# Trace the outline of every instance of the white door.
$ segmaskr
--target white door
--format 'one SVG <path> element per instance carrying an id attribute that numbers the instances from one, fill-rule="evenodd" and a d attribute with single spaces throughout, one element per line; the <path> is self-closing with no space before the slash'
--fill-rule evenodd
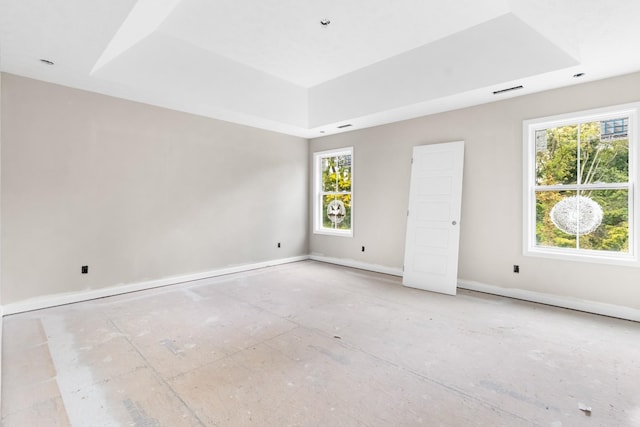
<path id="1" fill-rule="evenodd" d="M 456 294 L 461 205 L 464 147 L 464 141 L 414 147 L 410 187 L 403 281 L 402 285 L 452 295 Z"/>

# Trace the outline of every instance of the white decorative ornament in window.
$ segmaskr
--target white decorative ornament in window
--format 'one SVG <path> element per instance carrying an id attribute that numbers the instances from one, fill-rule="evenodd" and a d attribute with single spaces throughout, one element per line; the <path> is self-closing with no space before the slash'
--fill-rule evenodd
<path id="1" fill-rule="evenodd" d="M 346 209 L 343 202 L 340 200 L 335 199 L 328 203 L 327 210 L 327 215 L 330 220 L 333 224 L 340 224 L 344 220 L 346 213 Z"/>
<path id="2" fill-rule="evenodd" d="M 572 235 L 584 235 L 593 232 L 601 223 L 603 216 L 603 211 L 600 205 L 591 198 L 584 196 L 570 196 L 560 201 L 554 205 L 550 212 L 550 217 L 553 223 L 557 228 L 566 233 Z"/>

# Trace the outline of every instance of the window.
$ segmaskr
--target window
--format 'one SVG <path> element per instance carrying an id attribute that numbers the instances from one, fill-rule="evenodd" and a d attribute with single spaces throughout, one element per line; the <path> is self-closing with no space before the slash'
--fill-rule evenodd
<path id="1" fill-rule="evenodd" d="M 352 236 L 352 197 L 353 151 L 352 147 L 343 149 L 314 153 L 314 184 L 315 188 L 314 207 L 314 232 L 319 233 Z"/>
<path id="2" fill-rule="evenodd" d="M 529 255 L 609 263 L 638 264 L 638 207 L 633 203 L 638 199 L 637 180 L 637 157 L 638 147 L 636 121 L 637 110 L 640 104 L 634 104 L 561 116 L 525 121 L 523 127 L 524 144 L 524 254 Z"/>

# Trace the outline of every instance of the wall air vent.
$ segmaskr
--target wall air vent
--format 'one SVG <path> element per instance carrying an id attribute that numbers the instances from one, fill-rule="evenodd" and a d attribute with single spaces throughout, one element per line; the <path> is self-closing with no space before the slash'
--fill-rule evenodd
<path id="1" fill-rule="evenodd" d="M 495 95 L 500 94 L 511 91 L 521 89 L 523 88 L 523 85 L 518 85 L 520 86 L 516 86 L 508 88 L 495 91 L 493 91 L 494 96 Z"/>
<path id="2" fill-rule="evenodd" d="M 351 127 L 353 125 L 351 124 L 343 124 L 345 125 L 341 125 L 336 128 L 340 129 L 347 128 L 347 127 Z"/>

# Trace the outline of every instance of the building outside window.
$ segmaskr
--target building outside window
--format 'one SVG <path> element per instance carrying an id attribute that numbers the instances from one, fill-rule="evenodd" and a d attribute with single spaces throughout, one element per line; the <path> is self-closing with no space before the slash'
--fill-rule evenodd
<path id="1" fill-rule="evenodd" d="M 624 117 L 615 119 L 603 121 L 601 124 L 601 140 L 610 139 L 623 139 L 627 138 L 628 134 L 628 118 Z"/>
<path id="2" fill-rule="evenodd" d="M 353 147 L 341 149 L 314 153 L 314 185 L 315 189 L 314 204 L 314 232 L 316 233 L 352 236 L 353 186 Z"/>
<path id="3" fill-rule="evenodd" d="M 638 197 L 636 182 L 638 176 L 636 114 L 639 105 L 633 105 L 525 121 L 523 128 L 525 150 L 524 161 L 524 253 L 530 255 L 614 263 L 638 263 L 637 203 Z"/>

